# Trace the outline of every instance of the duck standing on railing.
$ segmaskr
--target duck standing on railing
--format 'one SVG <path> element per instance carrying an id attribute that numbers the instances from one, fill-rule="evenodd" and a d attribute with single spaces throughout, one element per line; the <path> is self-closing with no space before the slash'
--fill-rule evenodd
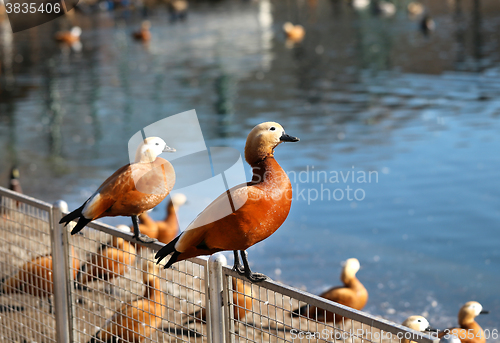
<path id="1" fill-rule="evenodd" d="M 168 243 L 174 239 L 179 233 L 179 226 L 176 212 L 177 212 L 180 207 L 186 203 L 186 197 L 183 193 L 178 193 L 171 196 L 171 198 L 167 205 L 166 211 L 167 213 L 165 219 L 161 221 L 154 221 L 146 212 L 139 216 L 139 227 L 140 231 L 150 237 L 154 238 L 163 243 Z"/>
<path id="2" fill-rule="evenodd" d="M 143 281 L 145 285 L 145 291 L 142 299 L 134 301 L 123 306 L 112 318 L 108 320 L 104 327 L 96 333 L 89 343 L 122 341 L 127 342 L 140 342 L 149 337 L 154 329 L 159 327 L 163 319 L 162 307 L 164 306 L 164 295 L 161 289 L 159 276 L 160 272 L 159 268 L 152 261 L 145 261 L 143 268 Z"/>
<path id="3" fill-rule="evenodd" d="M 225 192 L 215 200 L 175 239 L 156 253 L 157 264 L 168 255 L 172 254 L 165 268 L 169 267 L 176 262 L 200 255 L 210 255 L 219 251 L 234 250 L 234 268 L 240 275 L 244 275 L 251 281 L 255 282 L 266 280 L 266 276 L 251 271 L 245 250 L 273 234 L 283 223 L 288 215 L 292 200 L 292 187 L 288 176 L 274 158 L 274 149 L 283 142 L 298 142 L 298 138 L 287 135 L 280 124 L 273 122 L 265 122 L 254 127 L 248 136 L 245 148 L 245 159 L 253 169 L 253 176 L 252 181 L 238 185 Z M 228 206 L 228 199 L 231 205 L 232 212 L 227 215 Z M 240 265 L 239 250 L 244 266 Z"/>
<path id="4" fill-rule="evenodd" d="M 462 306 L 458 314 L 458 318 L 459 328 L 450 328 L 440 332 L 438 337 L 440 338 L 448 336 L 455 336 L 459 338 L 462 343 L 486 343 L 486 338 L 485 333 L 479 324 L 475 320 L 476 317 L 481 314 L 487 314 L 490 312 L 483 309 L 481 304 L 475 301 L 469 301 Z"/>
<path id="5" fill-rule="evenodd" d="M 82 230 L 90 221 L 100 218 L 111 216 L 131 216 L 134 228 L 134 239 L 144 243 L 149 243 L 157 240 L 140 233 L 138 216 L 162 202 L 172 189 L 175 183 L 175 173 L 172 165 L 165 159 L 158 157 L 162 152 L 174 152 L 175 149 L 168 147 L 162 139 L 157 137 L 150 137 L 143 140 L 137 150 L 134 163 L 123 166 L 107 179 L 89 199 L 80 207 L 62 218 L 59 223 L 68 223 L 73 220 L 80 219 L 70 234 L 75 234 Z"/>
<path id="6" fill-rule="evenodd" d="M 346 261 L 341 273 L 340 278 L 344 285 L 345 286 L 334 287 L 323 293 L 319 296 L 321 297 L 358 310 L 362 310 L 366 304 L 368 299 L 368 292 L 361 282 L 356 278 L 356 274 L 360 268 L 360 262 L 355 258 L 351 258 Z M 319 321 L 333 322 L 335 318 L 335 323 L 341 322 L 343 318 L 341 315 L 334 315 L 334 313 L 308 305 L 306 305 L 292 312 L 292 316 L 296 316 L 301 315 L 309 318 L 313 318 Z"/>
<path id="7" fill-rule="evenodd" d="M 132 244 L 122 238 L 114 236 L 109 243 L 101 245 L 96 253 L 92 255 L 88 261 L 84 264 L 83 264 L 76 277 L 75 282 L 76 288 L 80 288 L 92 281 L 99 279 L 107 281 L 117 277 L 123 276 L 128 269 L 134 264 L 136 257 L 136 250 Z M 109 285 L 109 293 L 112 293 L 111 283 Z"/>
<path id="8" fill-rule="evenodd" d="M 51 254 L 46 254 L 48 255 L 39 256 L 24 264 L 15 275 L 4 279 L 0 282 L 0 289 L 2 294 L 25 293 L 40 298 L 47 298 L 49 305 L 49 313 L 52 313 L 52 303 L 50 299 L 53 293 L 53 263 Z M 73 274 L 74 279 L 80 267 L 79 259 L 75 255 L 73 246 L 71 249 L 71 262 Z"/>
<path id="9" fill-rule="evenodd" d="M 434 328 L 430 326 L 428 321 L 424 317 L 420 316 L 410 316 L 401 324 L 413 330 L 418 331 L 423 333 L 430 332 L 437 332 L 437 329 Z M 417 343 L 405 337 L 401 339 L 401 343 Z"/>

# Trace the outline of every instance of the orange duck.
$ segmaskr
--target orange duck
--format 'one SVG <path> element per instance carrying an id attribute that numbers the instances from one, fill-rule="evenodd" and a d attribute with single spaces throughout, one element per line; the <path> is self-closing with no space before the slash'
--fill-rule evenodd
<path id="1" fill-rule="evenodd" d="M 155 240 L 140 233 L 138 216 L 148 210 L 153 208 L 164 200 L 175 184 L 175 173 L 171 164 L 163 158 L 157 157 L 163 152 L 174 152 L 175 149 L 168 147 L 162 139 L 157 137 L 150 137 L 143 140 L 137 150 L 134 163 L 125 165 L 119 169 L 103 183 L 93 195 L 80 207 L 61 219 L 60 223 L 68 223 L 73 220 L 80 219 L 70 234 L 75 234 L 82 230 L 89 222 L 99 218 L 113 216 L 131 216 L 134 229 L 134 238 L 143 243 L 149 243 Z"/>
<path id="2" fill-rule="evenodd" d="M 490 312 L 483 310 L 483 309 L 481 304 L 475 301 L 469 301 L 462 306 L 458 314 L 458 318 L 459 328 L 450 328 L 445 330 L 438 335 L 439 338 L 452 336 L 456 336 L 463 343 L 485 343 L 486 339 L 485 334 L 480 325 L 475 321 L 475 317 L 481 314 L 487 314 Z"/>
<path id="3" fill-rule="evenodd" d="M 148 21 L 143 21 L 141 25 L 141 29 L 137 31 L 132 33 L 133 38 L 140 41 L 146 42 L 151 40 L 151 31 L 150 33 L 151 23 Z"/>
<path id="4" fill-rule="evenodd" d="M 167 205 L 167 215 L 163 221 L 154 221 L 145 211 L 139 218 L 139 227 L 140 231 L 150 237 L 155 238 L 164 243 L 168 243 L 174 239 L 179 233 L 179 226 L 176 213 L 180 207 L 186 203 L 186 196 L 180 192 L 171 196 L 171 198 Z"/>
<path id="5" fill-rule="evenodd" d="M 123 276 L 128 268 L 134 264 L 136 256 L 136 250 L 131 243 L 119 237 L 114 237 L 110 243 L 101 245 L 97 252 L 91 256 L 90 260 L 82 266 L 77 275 L 76 280 L 80 285 L 86 285 L 87 283 L 97 279 L 110 280 L 116 277 Z"/>
<path id="6" fill-rule="evenodd" d="M 285 33 L 287 37 L 287 39 L 293 42 L 298 43 L 302 41 L 304 39 L 305 35 L 305 30 L 303 26 L 299 25 L 294 25 L 290 22 L 286 22 L 283 26 L 283 30 Z"/>
<path id="7" fill-rule="evenodd" d="M 19 178 L 20 174 L 19 170 L 17 166 L 13 166 L 11 170 L 11 174 L 9 184 L 9 189 L 11 190 L 22 194 L 23 193 Z"/>
<path id="8" fill-rule="evenodd" d="M 164 296 L 160 285 L 159 272 L 159 268 L 150 261 L 145 261 L 144 266 L 143 281 L 146 287 L 143 299 L 137 300 L 123 306 L 93 338 L 88 343 L 105 342 L 115 342 L 117 338 L 125 342 L 140 342 L 151 335 L 152 331 L 161 324 L 163 315 L 162 310 L 164 302 Z"/>
<path id="9" fill-rule="evenodd" d="M 244 184 L 237 185 L 221 195 L 215 200 L 176 238 L 157 252 L 156 257 L 158 263 L 168 255 L 173 253 L 165 268 L 169 267 L 176 262 L 200 255 L 209 255 L 219 251 L 234 250 L 234 268 L 239 274 L 244 275 L 251 281 L 261 281 L 267 279 L 264 275 L 251 272 L 247 257 L 246 249 L 270 236 L 280 227 L 287 217 L 290 209 L 292 198 L 292 189 L 290 181 L 287 175 L 274 158 L 274 149 L 283 142 L 295 142 L 299 139 L 286 134 L 282 126 L 273 122 L 268 122 L 257 125 L 248 136 L 245 148 L 245 159 L 253 169 L 253 180 Z M 233 212 L 227 215 L 228 193 Z M 240 251 L 244 266 L 239 263 L 238 250 Z"/>
<path id="10" fill-rule="evenodd" d="M 359 261 L 355 258 L 351 258 L 346 261 L 341 273 L 340 278 L 344 285 L 345 286 L 335 287 L 321 294 L 320 297 L 327 299 L 358 310 L 362 310 L 366 304 L 368 297 L 368 292 L 360 281 L 356 278 L 356 274 L 360 267 Z M 318 309 L 313 306 L 306 305 L 294 311 L 294 316 L 301 315 L 310 318 L 314 318 L 321 321 L 333 322 L 335 317 L 335 323 L 338 323 L 342 321 L 343 317 L 337 314 L 335 315 L 331 312 Z"/>
<path id="11" fill-rule="evenodd" d="M 55 40 L 59 42 L 71 45 L 80 41 L 80 37 L 82 32 L 81 28 L 77 26 L 75 26 L 69 31 L 60 31 L 55 34 Z"/>
<path id="12" fill-rule="evenodd" d="M 245 285 L 243 281 L 232 277 L 233 293 L 234 317 L 238 320 L 243 321 L 245 317 L 247 312 L 252 310 L 253 301 L 252 298 L 252 289 L 250 285 Z M 193 314 L 189 315 L 190 319 L 183 324 L 191 323 L 195 321 L 206 321 L 206 310 L 205 308 L 199 311 L 198 311 Z"/>
<path id="13" fill-rule="evenodd" d="M 50 306 L 50 313 L 52 313 L 52 304 L 49 297 L 53 294 L 53 287 L 52 256 L 49 254 L 43 256 L 39 256 L 24 264 L 16 274 L 2 281 L 1 286 L 1 291 L 3 294 L 22 293 L 29 294 L 41 298 L 47 298 Z M 71 259 L 73 274 L 74 279 L 80 266 L 78 258 L 76 258 L 73 247 L 71 249 Z"/>

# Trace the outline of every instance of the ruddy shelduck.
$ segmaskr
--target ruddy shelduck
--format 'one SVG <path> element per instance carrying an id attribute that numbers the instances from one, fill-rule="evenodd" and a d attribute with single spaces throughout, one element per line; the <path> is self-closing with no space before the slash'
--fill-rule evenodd
<path id="1" fill-rule="evenodd" d="M 108 281 L 117 277 L 123 276 L 130 266 L 134 264 L 136 257 L 136 250 L 131 243 L 119 237 L 113 237 L 110 243 L 101 245 L 96 253 L 92 255 L 88 261 L 84 264 L 77 274 L 76 281 L 79 285 L 85 285 L 89 282 L 99 279 Z"/>
<path id="2" fill-rule="evenodd" d="M 59 42 L 71 45 L 80 41 L 80 37 L 82 32 L 81 28 L 77 26 L 75 26 L 69 31 L 60 31 L 55 34 L 55 40 Z"/>
<path id="3" fill-rule="evenodd" d="M 361 282 L 355 277 L 360 268 L 360 262 L 355 258 L 350 258 L 345 263 L 341 272 L 340 279 L 345 286 L 334 287 L 319 295 L 324 298 L 358 310 L 362 310 L 366 304 L 368 299 L 368 292 Z M 342 321 L 343 317 L 337 314 L 317 308 L 313 306 L 306 305 L 294 311 L 294 315 L 301 315 L 310 318 L 314 318 L 323 321 L 338 323 Z"/>
<path id="4" fill-rule="evenodd" d="M 151 40 L 151 31 L 150 33 L 151 23 L 148 21 L 143 21 L 141 25 L 141 29 L 132 33 L 133 38 L 140 41 L 146 42 Z"/>
<path id="5" fill-rule="evenodd" d="M 23 193 L 21 185 L 19 178 L 20 178 L 20 173 L 18 167 L 14 165 L 11 169 L 10 175 L 9 186 L 8 188 L 11 190 L 22 194 Z"/>
<path id="6" fill-rule="evenodd" d="M 289 22 L 286 22 L 283 26 L 283 30 L 285 33 L 287 37 L 287 39 L 291 41 L 296 43 L 300 42 L 304 39 L 305 35 L 305 30 L 303 26 L 299 25 L 295 25 Z"/>
<path id="7" fill-rule="evenodd" d="M 176 213 L 180 207 L 186 203 L 186 197 L 183 193 L 172 194 L 170 200 L 167 205 L 166 214 L 167 212 L 165 219 L 161 221 L 154 221 L 146 212 L 139 216 L 139 227 L 140 231 L 150 237 L 155 238 L 164 243 L 168 243 L 174 239 L 179 233 L 179 227 L 177 215 Z"/>
<path id="8" fill-rule="evenodd" d="M 29 294 L 36 297 L 43 298 L 47 298 L 50 306 L 50 311 L 52 314 L 52 304 L 49 297 L 53 294 L 53 266 L 52 257 L 49 253 L 48 255 L 39 256 L 24 264 L 15 275 L 2 280 L 1 285 L 1 290 L 3 294 L 7 294 L 20 293 Z M 78 258 L 76 258 L 73 247 L 71 249 L 71 262 L 73 277 L 74 279 L 80 267 L 80 265 Z"/>
<path id="9" fill-rule="evenodd" d="M 436 332 L 437 330 L 429 325 L 429 323 L 426 318 L 425 318 L 421 316 L 415 315 L 407 318 L 402 324 L 402 325 L 407 327 L 413 330 L 424 333 L 429 332 Z M 409 337 L 404 337 L 401 339 L 401 343 L 415 343 L 415 342 L 409 339 Z"/>
<path id="10" fill-rule="evenodd" d="M 490 312 L 483 309 L 481 304 L 475 301 L 469 301 L 462 306 L 458 314 L 458 318 L 459 328 L 450 328 L 445 330 L 439 334 L 439 338 L 443 337 L 456 336 L 463 343 L 485 343 L 486 341 L 485 333 L 481 327 L 475 320 L 476 317 L 481 314 L 487 314 Z"/>
<path id="11" fill-rule="evenodd" d="M 234 318 L 240 321 L 244 321 L 247 312 L 252 310 L 253 301 L 252 296 L 252 288 L 250 284 L 245 284 L 243 280 L 232 278 L 232 284 L 233 302 Z M 205 308 L 200 311 L 198 311 L 193 314 L 189 315 L 190 319 L 183 324 L 190 323 L 196 321 L 206 321 L 206 310 Z"/>
<path id="12" fill-rule="evenodd" d="M 145 261 L 144 265 L 143 280 L 145 287 L 145 291 L 142 299 L 134 301 L 123 306 L 109 321 L 107 325 L 98 332 L 88 343 L 105 342 L 114 342 L 118 341 L 131 342 L 141 342 L 149 337 L 153 331 L 161 324 L 163 316 L 162 311 L 164 304 L 164 296 L 160 286 L 159 269 L 155 264 L 150 261 Z"/>
<path id="13" fill-rule="evenodd" d="M 163 152 L 174 152 L 175 149 L 168 147 L 162 139 L 157 137 L 150 137 L 143 140 L 137 150 L 134 163 L 123 166 L 107 179 L 89 199 L 80 207 L 61 219 L 60 223 L 68 223 L 73 220 L 80 219 L 70 234 L 78 233 L 91 221 L 99 218 L 113 216 L 131 216 L 134 229 L 134 238 L 147 244 L 156 240 L 140 234 L 138 216 L 148 210 L 153 208 L 164 200 L 175 184 L 175 173 L 171 164 L 163 158 L 157 157 Z"/>
<path id="14" fill-rule="evenodd" d="M 287 135 L 280 124 L 273 122 L 268 122 L 257 125 L 248 136 L 245 148 L 245 159 L 253 169 L 252 181 L 235 186 L 215 199 L 178 237 L 157 252 L 156 256 L 158 263 L 168 255 L 173 254 L 164 268 L 167 268 L 176 262 L 200 255 L 209 255 L 219 251 L 233 250 L 235 259 L 233 268 L 241 275 L 245 275 L 250 281 L 261 281 L 268 278 L 261 274 L 252 273 L 248 262 L 246 249 L 267 238 L 275 232 L 283 223 L 288 215 L 292 200 L 292 189 L 290 181 L 287 175 L 274 158 L 274 149 L 283 142 L 296 142 L 300 139 Z M 227 216 L 228 199 L 231 204 L 232 211 Z M 244 267 L 240 263 L 237 251 L 240 251 Z"/>

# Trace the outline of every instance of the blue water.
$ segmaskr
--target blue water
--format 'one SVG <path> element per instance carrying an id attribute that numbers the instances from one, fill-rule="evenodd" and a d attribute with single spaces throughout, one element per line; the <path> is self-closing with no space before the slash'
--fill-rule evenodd
<path id="1" fill-rule="evenodd" d="M 283 282 L 316 293 L 339 283 L 340 262 L 353 256 L 360 260 L 362 267 L 358 275 L 371 294 L 366 310 L 398 322 L 412 314 L 424 314 L 433 326 L 442 328 L 456 324 L 457 311 L 465 301 L 476 300 L 492 313 L 477 319 L 484 328 L 497 329 L 500 321 L 500 299 L 497 294 L 500 277 L 500 213 L 498 173 L 500 166 L 500 35 L 500 6 L 495 0 L 481 1 L 479 13 L 466 1 L 457 9 L 451 2 L 428 3 L 438 29 L 427 38 L 417 30 L 418 25 L 407 18 L 401 1 L 395 17 L 382 18 L 352 9 L 340 1 L 282 2 L 281 1 L 194 3 L 187 23 L 170 24 L 162 8 L 151 16 L 153 40 L 148 47 L 132 41 L 129 34 L 142 20 L 137 14 L 105 13 L 60 19 L 24 33 L 11 34 L 5 20 L 0 23 L 0 59 L 2 63 L 0 103 L 0 177 L 7 182 L 8 169 L 15 160 L 20 165 L 23 189 L 28 194 L 50 202 L 64 198 L 73 209 L 79 205 L 117 168 L 128 162 L 127 140 L 144 126 L 174 114 L 195 108 L 208 146 L 231 146 L 243 152 L 246 136 L 254 125 L 267 120 L 279 121 L 289 134 L 301 137 L 301 142 L 278 146 L 275 156 L 284 169 L 302 180 L 292 181 L 295 196 L 288 220 L 271 238 L 248 250 L 253 268 Z M 83 28 L 81 53 L 60 49 L 52 39 L 52 33 L 73 23 Z M 304 24 L 307 34 L 304 43 L 288 49 L 280 27 L 287 19 Z M 210 200 L 193 192 L 187 194 L 191 201 L 179 211 L 181 227 L 185 227 Z M 330 175 L 372 175 L 371 181 L 317 182 L 320 170 Z M 310 199 L 324 188 L 344 199 Z M 347 185 L 357 194 L 359 200 L 347 201 Z M 165 215 L 162 204 L 151 214 L 158 219 Z M 128 223 L 129 219 L 107 219 L 107 223 Z"/>

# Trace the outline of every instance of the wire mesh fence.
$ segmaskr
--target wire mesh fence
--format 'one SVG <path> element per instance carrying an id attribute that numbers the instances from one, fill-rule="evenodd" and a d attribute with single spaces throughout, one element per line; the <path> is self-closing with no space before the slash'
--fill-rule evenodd
<path id="1" fill-rule="evenodd" d="M 318 297 L 296 289 L 270 281 L 253 284 L 242 278 L 234 271 L 226 267 L 223 268 L 224 280 L 223 294 L 224 302 L 228 305 L 225 316 L 226 336 L 226 342 L 295 342 L 299 341 L 318 342 L 386 343 L 395 342 L 431 342 L 438 340 L 407 328 L 385 320 Z M 304 306 L 308 308 L 308 312 L 297 311 Z"/>
<path id="2" fill-rule="evenodd" d="M 0 342 L 55 342 L 55 316 L 52 302 L 53 294 L 53 285 L 50 226 L 51 205 L 24 197 L 20 198 L 13 194 L 1 194 L 0 209 L 0 276 L 2 280 L 0 284 Z"/>
<path id="3" fill-rule="evenodd" d="M 155 264 L 154 253 L 164 245 L 155 242 L 146 246 L 136 244 L 130 232 L 99 223 L 91 223 L 81 234 L 72 236 L 67 233 L 73 226 L 63 227 L 57 223 L 62 215 L 61 204 L 52 205 L 0 188 L 0 274 L 2 278 L 0 285 L 0 342 L 234 342 L 284 342 L 307 341 L 376 343 L 403 342 L 405 337 L 417 342 L 430 343 L 436 340 L 396 324 L 272 281 L 253 284 L 225 266 L 225 257 L 195 258 L 181 262 L 166 270 Z M 298 314 L 295 310 L 305 305 L 312 307 L 306 314 Z"/>
<path id="4" fill-rule="evenodd" d="M 160 342 L 172 340 L 179 342 L 202 342 L 207 340 L 205 319 L 192 321 L 196 313 L 204 312 L 206 301 L 206 260 L 196 259 L 182 262 L 167 270 L 155 264 L 154 253 L 159 247 L 148 247 L 130 242 L 132 234 L 119 231 L 115 228 L 99 224 L 91 224 L 92 229 L 83 230 L 83 234 L 69 237 L 70 246 L 76 253 L 78 262 L 73 265 L 78 267 L 69 274 L 76 275 L 71 289 L 73 307 L 73 339 L 77 342 L 105 342 L 113 336 L 121 339 L 126 342 Z"/>

